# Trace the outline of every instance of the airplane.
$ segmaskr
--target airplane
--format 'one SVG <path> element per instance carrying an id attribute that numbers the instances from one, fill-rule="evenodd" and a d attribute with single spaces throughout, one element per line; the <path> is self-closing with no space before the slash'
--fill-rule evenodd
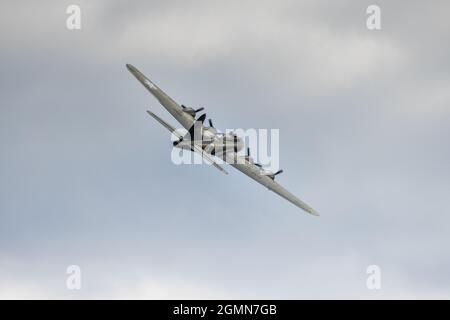
<path id="1" fill-rule="evenodd" d="M 203 114 L 196 119 L 196 114 L 205 109 L 203 108 L 195 109 L 184 105 L 180 105 L 170 97 L 154 83 L 144 76 L 140 71 L 130 64 L 126 64 L 127 68 L 131 73 L 188 132 L 184 135 L 178 130 L 166 122 L 151 111 L 147 111 L 148 114 L 173 134 L 178 139 L 172 143 L 174 147 L 190 150 L 199 154 L 224 174 L 229 174 L 216 159 L 219 158 L 298 207 L 312 215 L 319 216 L 318 212 L 299 199 L 275 181 L 275 176 L 283 172 L 283 170 L 273 172 L 263 169 L 261 165 L 255 162 L 250 155 L 250 149 L 247 148 L 245 156 L 238 156 L 238 152 L 243 149 L 244 145 L 242 138 L 238 137 L 235 133 L 231 132 L 225 134 L 220 132 L 214 127 L 211 118 L 208 122 L 209 126 L 203 125 L 207 114 Z"/>

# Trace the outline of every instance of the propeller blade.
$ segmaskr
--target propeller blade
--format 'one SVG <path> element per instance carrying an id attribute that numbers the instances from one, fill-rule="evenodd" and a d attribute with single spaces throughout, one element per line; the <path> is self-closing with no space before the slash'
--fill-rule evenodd
<path id="1" fill-rule="evenodd" d="M 204 124 L 203 123 L 206 117 L 206 114 L 203 114 L 193 123 L 188 132 L 189 132 L 189 136 L 193 144 L 193 142 L 195 138 L 196 129 L 199 125 L 198 123 Z"/>
<path id="2" fill-rule="evenodd" d="M 200 108 L 196 110 L 195 111 L 196 114 L 198 112 L 204 110 L 204 108 L 202 107 Z"/>
<path id="3" fill-rule="evenodd" d="M 250 157 L 250 149 L 251 148 L 247 147 L 247 156 Z"/>
<path id="4" fill-rule="evenodd" d="M 197 120 L 198 122 L 199 120 L 202 124 L 206 118 L 206 114 L 202 114 Z"/>
<path id="5" fill-rule="evenodd" d="M 184 109 L 186 109 L 186 105 L 185 107 L 182 103 L 181 107 Z"/>
<path id="6" fill-rule="evenodd" d="M 209 118 L 209 123 L 210 127 L 214 127 L 213 124 L 212 120 L 210 119 Z"/>
<path id="7" fill-rule="evenodd" d="M 274 172 L 274 176 L 279 174 L 283 172 L 283 170 L 278 170 L 275 174 Z"/>

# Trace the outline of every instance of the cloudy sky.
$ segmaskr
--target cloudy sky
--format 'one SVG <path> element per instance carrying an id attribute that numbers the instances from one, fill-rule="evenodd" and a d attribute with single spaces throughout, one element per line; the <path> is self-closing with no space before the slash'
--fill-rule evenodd
<path id="1" fill-rule="evenodd" d="M 450 298 L 450 138 L 449 1 L 394 1 L 153 1 L 4 1 L 0 15 L 0 273 L 0 298 L 260 298 L 275 299 L 326 298 Z M 171 145 L 168 133 L 144 113 L 148 108 L 175 124 L 172 118 L 124 67 L 131 62 L 177 101 L 190 106 L 204 107 L 218 128 L 280 128 L 280 163 L 285 172 L 276 179 L 322 214 L 319 218 L 310 216 L 230 167 L 228 177 L 207 166 L 175 166 L 170 160 Z M 66 267 L 77 264 L 82 270 L 82 290 L 66 289 Z M 366 28 L 366 8 L 373 3 L 381 7 L 381 30 L 371 31 Z M 66 7 L 73 3 L 81 7 L 81 30 L 66 29 Z M 382 290 L 369 290 L 366 285 L 368 265 L 380 266 Z"/>

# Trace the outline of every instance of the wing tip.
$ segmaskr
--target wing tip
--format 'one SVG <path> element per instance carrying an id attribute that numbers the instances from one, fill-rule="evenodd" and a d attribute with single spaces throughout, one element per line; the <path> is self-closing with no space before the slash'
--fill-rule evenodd
<path id="1" fill-rule="evenodd" d="M 126 67 L 129 71 L 133 73 L 137 71 L 137 69 L 132 65 L 128 63 L 127 62 Z"/>
<path id="2" fill-rule="evenodd" d="M 310 212 L 309 213 L 314 216 L 320 217 L 320 214 L 317 212 L 313 210 Z"/>
<path id="3" fill-rule="evenodd" d="M 319 217 L 320 215 L 317 211 L 312 208 L 308 206 L 302 205 L 304 206 L 298 206 L 302 209 L 311 215 Z"/>
<path id="4" fill-rule="evenodd" d="M 303 203 L 299 204 L 296 203 L 297 206 L 306 212 L 313 216 L 315 216 L 319 217 L 321 215 L 318 212 L 309 206 Z"/>
<path id="5" fill-rule="evenodd" d="M 211 166 L 211 164 L 215 167 L 225 175 L 228 175 L 229 174 L 228 171 L 226 171 L 223 167 L 218 164 L 213 162 L 214 163 L 209 163 Z"/>

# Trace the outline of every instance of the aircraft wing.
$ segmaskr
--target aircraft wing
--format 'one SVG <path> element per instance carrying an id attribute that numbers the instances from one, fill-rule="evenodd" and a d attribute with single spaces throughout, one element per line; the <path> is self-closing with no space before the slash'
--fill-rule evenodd
<path id="1" fill-rule="evenodd" d="M 315 210 L 295 196 L 270 177 L 266 175 L 261 175 L 261 169 L 257 166 L 241 157 L 237 162 L 234 158 L 234 155 L 231 154 L 227 156 L 227 162 L 238 170 L 245 174 L 256 181 L 290 202 L 312 215 L 319 216 L 319 215 Z"/>
<path id="2" fill-rule="evenodd" d="M 183 108 L 165 93 L 155 84 L 146 77 L 138 70 L 133 66 L 131 64 L 127 64 L 126 67 L 137 79 L 167 110 L 182 126 L 188 130 L 194 124 L 195 120 L 192 116 L 183 111 Z"/>
<path id="3" fill-rule="evenodd" d="M 200 154 L 203 158 L 207 159 L 210 163 L 224 174 L 228 174 L 228 173 L 222 166 L 217 163 L 214 157 L 203 150 L 203 148 L 194 141 L 192 145 L 193 151 L 194 151 Z M 184 138 L 181 134 L 176 131 L 176 129 L 169 124 L 153 113 L 149 111 L 146 112 L 162 125 L 165 127 L 178 138 Z"/>

